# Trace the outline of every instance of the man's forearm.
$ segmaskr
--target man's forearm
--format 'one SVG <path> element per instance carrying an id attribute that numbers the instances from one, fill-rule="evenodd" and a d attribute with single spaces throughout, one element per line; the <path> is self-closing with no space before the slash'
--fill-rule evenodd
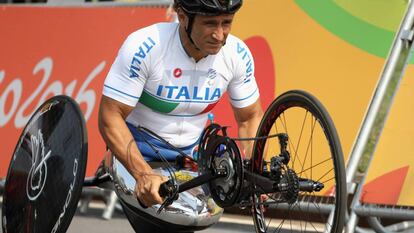
<path id="1" fill-rule="evenodd" d="M 116 105 L 112 104 L 112 100 L 106 99 L 104 98 L 102 101 L 99 116 L 99 129 L 102 136 L 107 145 L 115 155 L 118 160 L 124 165 L 134 178 L 137 178 L 143 172 L 151 172 L 152 170 L 148 164 L 146 163 L 139 150 L 124 120 L 127 114 L 118 109 Z"/>
<path id="2" fill-rule="evenodd" d="M 150 166 L 146 163 L 141 154 L 128 128 L 124 122 L 117 122 L 112 121 L 109 125 L 107 124 L 102 124 L 103 126 L 99 128 L 104 139 L 108 146 L 115 155 L 116 157 L 127 169 L 135 178 L 144 172 L 150 172 L 151 170 Z"/>
<path id="3" fill-rule="evenodd" d="M 255 137 L 259 126 L 263 116 L 263 112 L 259 99 L 256 102 L 244 108 L 233 108 L 233 109 L 238 126 L 238 133 L 239 137 L 244 138 L 250 137 Z M 252 154 L 252 148 L 255 140 L 250 140 L 248 141 L 241 141 L 242 148 L 243 150 L 243 154 L 248 158 L 250 158 Z"/>
<path id="4" fill-rule="evenodd" d="M 239 126 L 238 130 L 238 134 L 240 138 L 251 138 L 256 136 L 257 130 L 261 120 L 261 114 L 260 114 L 255 117 L 245 122 L 242 122 Z M 243 153 L 248 159 L 252 155 L 252 151 L 254 142 L 254 140 L 251 140 L 247 141 L 241 141 L 241 144 L 243 149 Z"/>

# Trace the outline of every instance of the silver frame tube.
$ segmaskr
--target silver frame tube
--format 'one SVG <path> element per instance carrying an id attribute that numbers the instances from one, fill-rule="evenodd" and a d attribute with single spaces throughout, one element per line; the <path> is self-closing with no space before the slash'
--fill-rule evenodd
<path id="1" fill-rule="evenodd" d="M 387 116 L 392 102 L 408 63 L 412 53 L 412 48 L 414 16 L 414 5 L 412 1 L 410 1 L 398 32 L 395 37 L 392 47 L 387 59 L 368 109 L 351 152 L 347 168 L 347 185 L 352 194 L 355 190 L 355 185 L 353 182 L 359 162 L 366 147 L 369 137 L 373 131 L 374 122 L 379 118 L 379 112 L 380 108 L 385 108 Z M 358 221 L 358 217 L 355 211 L 356 207 L 360 205 L 359 199 L 360 201 L 361 191 L 366 177 L 366 173 L 356 191 L 351 207 L 351 212 L 346 231 L 350 233 L 354 232 L 356 226 Z M 393 94 L 390 102 L 386 104 L 384 100 L 385 94 L 388 92 Z M 397 80 L 397 84 L 394 88 L 390 86 L 390 80 Z M 381 124 L 381 131 L 387 117 L 385 117 Z M 379 137 L 375 137 L 375 144 L 377 144 Z M 371 156 L 368 168 L 371 163 L 373 155 Z"/>
<path id="2" fill-rule="evenodd" d="M 372 132 L 374 123 L 378 116 L 378 113 L 383 104 L 385 95 L 387 91 L 391 91 L 394 96 L 398 86 L 393 90 L 389 90 L 389 85 L 390 81 L 396 79 L 401 80 L 406 68 L 406 66 L 411 56 L 411 50 L 413 34 L 414 12 L 413 2 L 410 2 L 398 33 L 397 33 L 392 46 L 390 54 L 389 54 L 379 80 L 359 132 L 352 149 L 347 167 L 347 184 L 352 183 L 355 176 L 358 164 L 366 147 L 367 142 L 369 137 Z M 385 106 L 388 112 L 391 105 Z"/>
<path id="3" fill-rule="evenodd" d="M 404 209 L 402 206 L 401 208 L 397 207 L 393 208 L 376 206 L 364 205 L 359 205 L 353 208 L 354 212 L 359 216 L 370 217 L 381 217 L 394 219 L 405 220 L 413 220 L 414 218 L 414 210 L 412 209 Z"/>

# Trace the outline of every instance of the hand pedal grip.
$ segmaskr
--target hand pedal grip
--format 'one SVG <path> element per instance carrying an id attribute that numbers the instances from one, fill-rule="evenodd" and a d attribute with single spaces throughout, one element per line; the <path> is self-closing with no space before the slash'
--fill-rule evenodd
<path id="1" fill-rule="evenodd" d="M 160 185 L 159 191 L 159 195 L 164 198 L 168 196 L 173 195 L 174 187 L 173 182 L 170 180 L 168 180 L 168 181 Z M 141 202 L 139 198 L 137 198 L 138 202 L 142 208 L 147 209 L 145 208 L 149 208 Z"/>
<path id="2" fill-rule="evenodd" d="M 174 191 L 174 185 L 172 181 L 170 180 L 168 180 L 168 181 L 160 185 L 159 194 L 160 196 L 164 198 L 165 197 L 169 196 L 173 194 L 172 192 Z"/>

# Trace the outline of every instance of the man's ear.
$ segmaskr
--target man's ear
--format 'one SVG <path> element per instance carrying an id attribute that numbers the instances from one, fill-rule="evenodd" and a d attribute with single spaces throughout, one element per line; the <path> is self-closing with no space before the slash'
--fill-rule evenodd
<path id="1" fill-rule="evenodd" d="M 186 28 L 188 23 L 188 18 L 184 11 L 180 8 L 177 8 L 176 11 L 178 18 L 180 24 L 184 26 L 184 28 Z"/>

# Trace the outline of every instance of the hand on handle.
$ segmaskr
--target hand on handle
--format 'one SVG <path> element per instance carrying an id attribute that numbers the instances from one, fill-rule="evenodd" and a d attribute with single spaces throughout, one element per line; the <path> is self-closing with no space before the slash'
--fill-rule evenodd
<path id="1" fill-rule="evenodd" d="M 143 208 L 151 207 L 153 205 L 157 204 L 161 204 L 164 202 L 162 197 L 161 197 L 159 193 L 160 187 L 162 184 L 168 181 L 168 178 L 164 176 L 157 174 L 142 174 L 144 175 L 140 176 L 136 183 L 135 189 L 135 193 L 139 202 Z"/>

